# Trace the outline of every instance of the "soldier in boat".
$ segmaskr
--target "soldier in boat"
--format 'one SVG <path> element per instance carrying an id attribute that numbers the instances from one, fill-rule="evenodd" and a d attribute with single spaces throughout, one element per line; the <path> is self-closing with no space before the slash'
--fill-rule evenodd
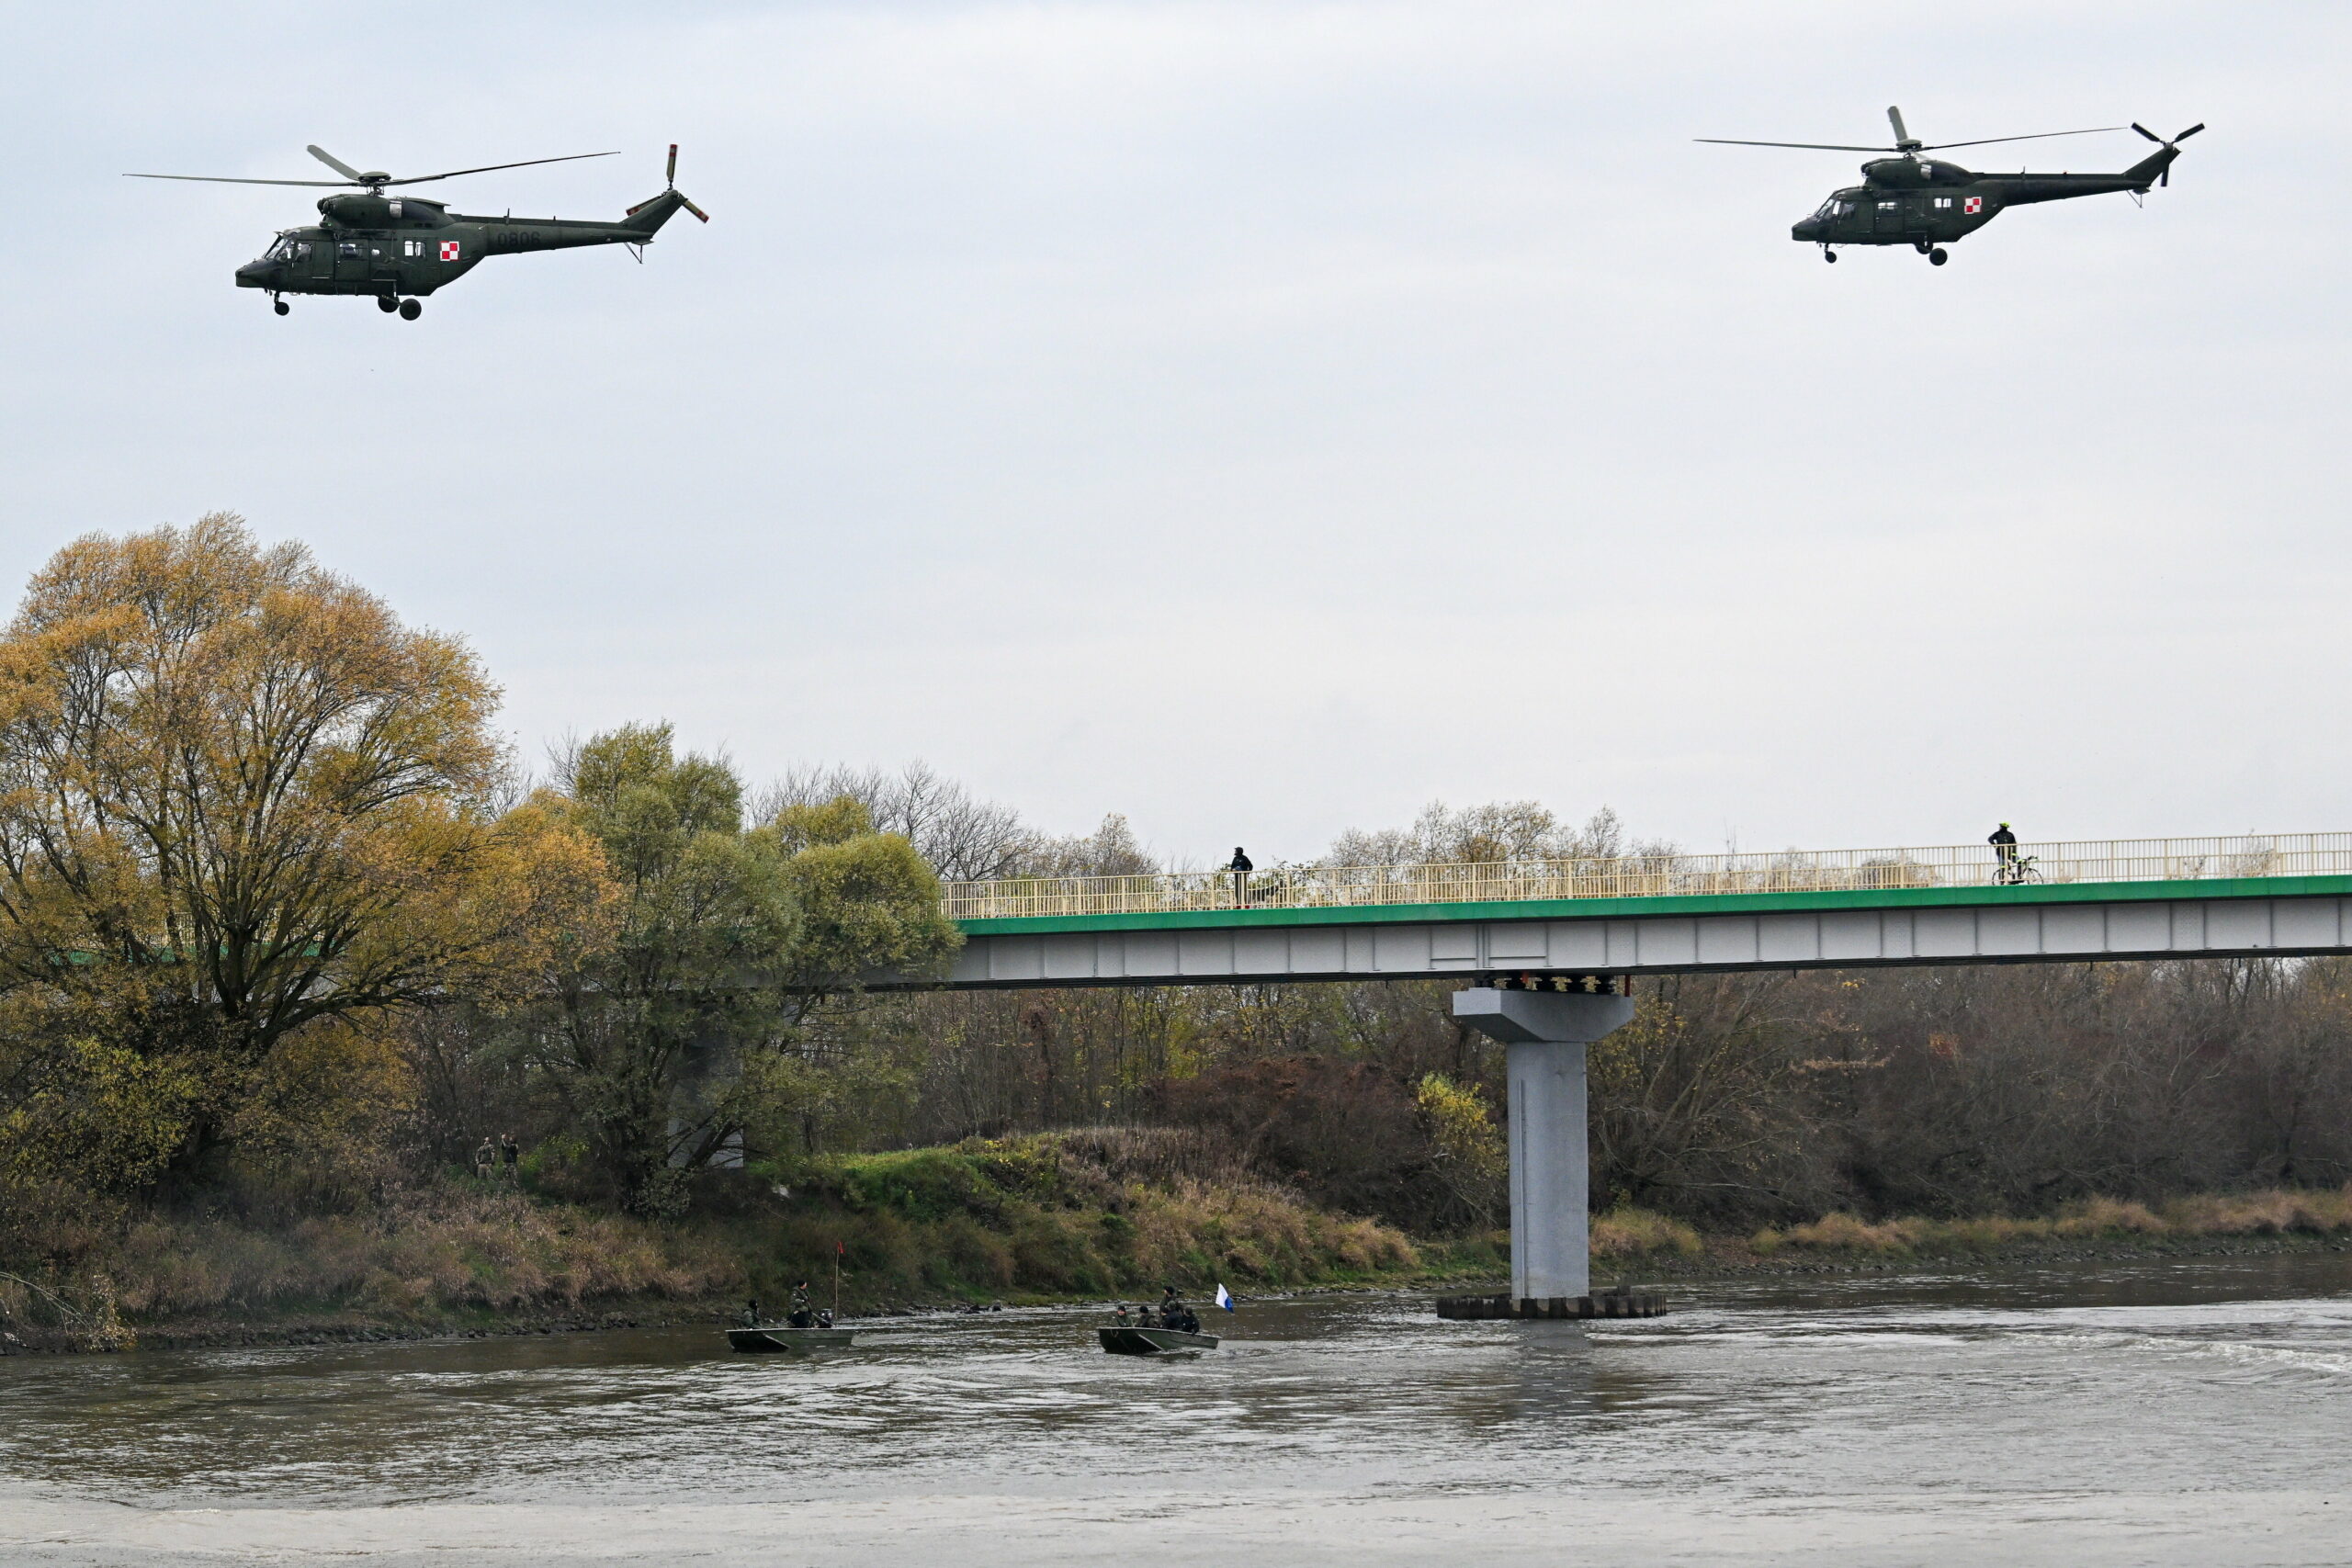
<path id="1" fill-rule="evenodd" d="M 1177 1292 L 1172 1285 L 1164 1287 L 1163 1299 L 1159 1307 L 1159 1327 L 1189 1333 L 1200 1333 L 1199 1321 Z"/>
<path id="2" fill-rule="evenodd" d="M 818 1325 L 817 1316 L 810 1308 L 807 1281 L 795 1284 L 791 1293 L 790 1309 L 786 1321 L 791 1327 L 807 1328 Z"/>

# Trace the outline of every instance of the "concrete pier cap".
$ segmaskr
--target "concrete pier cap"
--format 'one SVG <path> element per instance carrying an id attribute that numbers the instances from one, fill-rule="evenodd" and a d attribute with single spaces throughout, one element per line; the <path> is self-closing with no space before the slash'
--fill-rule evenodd
<path id="1" fill-rule="evenodd" d="M 1631 997 L 1605 994 L 1559 993 L 1475 987 L 1455 992 L 1453 1000 L 1453 1015 L 1476 1030 L 1508 1044 L 1532 1043 L 1589 1043 L 1603 1037 L 1632 1020 L 1635 1004 Z"/>
<path id="2" fill-rule="evenodd" d="M 1453 1016 L 1506 1045 L 1509 1091 L 1508 1127 L 1511 1215 L 1512 1298 L 1521 1301 L 1589 1296 L 1589 1190 L 1586 1046 L 1630 1021 L 1635 1010 L 1633 998 L 1606 994 L 1555 993 L 1473 987 L 1453 994 Z"/>

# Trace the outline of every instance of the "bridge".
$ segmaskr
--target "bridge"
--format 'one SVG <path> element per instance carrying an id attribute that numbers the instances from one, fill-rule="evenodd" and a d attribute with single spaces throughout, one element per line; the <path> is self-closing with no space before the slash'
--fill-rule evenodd
<path id="1" fill-rule="evenodd" d="M 1455 1017 L 1507 1046 L 1513 1277 L 1508 1316 L 1589 1315 L 1586 1048 L 1634 1016 L 1628 981 L 1638 975 L 1939 964 L 2041 963 L 2352 953 L 2352 833 L 2020 844 L 2010 860 L 1988 846 L 1343 867 L 1089 877 L 1034 877 L 945 885 L 943 903 L 967 939 L 944 986 L 958 988 L 1456 979 Z"/>
<path id="2" fill-rule="evenodd" d="M 2014 872 L 1985 844 L 1926 848 L 1396 866 L 1277 868 L 1238 879 L 1226 872 L 948 883 L 943 903 L 967 940 L 944 984 L 955 988 L 1581 976 L 1920 964 L 2308 954 L 2352 952 L 2352 833 L 2021 844 Z"/>

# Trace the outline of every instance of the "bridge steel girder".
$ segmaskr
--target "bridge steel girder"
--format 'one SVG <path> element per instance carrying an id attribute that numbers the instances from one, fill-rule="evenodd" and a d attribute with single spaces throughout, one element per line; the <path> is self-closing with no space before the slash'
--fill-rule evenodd
<path id="1" fill-rule="evenodd" d="M 2301 896 L 2250 880 L 2201 885 L 2199 897 L 2180 897 L 2182 883 L 1585 901 L 1592 905 L 1686 905 L 1690 912 L 1576 910 L 1493 905 L 1297 910 L 1233 910 L 1185 916 L 975 920 L 944 985 L 952 989 L 1457 978 L 1530 972 L 1626 975 L 1865 966 L 2352 954 L 2352 896 Z M 2352 878 L 2317 877 L 2278 881 L 2345 885 Z"/>

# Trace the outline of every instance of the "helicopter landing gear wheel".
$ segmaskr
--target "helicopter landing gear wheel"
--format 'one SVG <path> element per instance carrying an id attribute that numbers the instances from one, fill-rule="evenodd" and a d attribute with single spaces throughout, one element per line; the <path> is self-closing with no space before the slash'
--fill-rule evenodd
<path id="1" fill-rule="evenodd" d="M 376 298 L 380 311 L 387 313 L 392 313 L 398 310 L 398 300 L 391 295 L 380 295 Z"/>
<path id="2" fill-rule="evenodd" d="M 422 312 L 422 306 L 420 301 L 414 299 L 407 299 L 400 301 L 397 308 L 400 315 L 403 320 L 413 321 L 418 319 Z"/>
<path id="3" fill-rule="evenodd" d="M 290 311 L 290 306 L 282 299 L 273 300 L 273 310 L 276 314 L 282 317 L 288 315 Z"/>
<path id="4" fill-rule="evenodd" d="M 1838 259 L 1835 252 L 1824 246 L 1824 262 L 1834 265 Z"/>
<path id="5" fill-rule="evenodd" d="M 1948 253 L 1941 247 L 1936 247 L 1927 252 L 1928 258 L 1932 265 L 1940 266 L 1946 265 L 1949 259 Z"/>

